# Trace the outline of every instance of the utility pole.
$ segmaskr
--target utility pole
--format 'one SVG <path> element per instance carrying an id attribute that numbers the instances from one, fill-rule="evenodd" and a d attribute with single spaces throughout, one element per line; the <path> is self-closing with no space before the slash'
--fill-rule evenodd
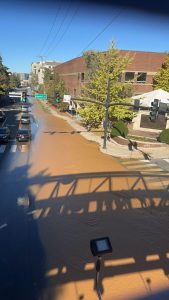
<path id="1" fill-rule="evenodd" d="M 43 55 L 38 55 L 37 58 L 38 56 L 41 60 L 42 66 L 42 70 L 43 68 L 43 62 L 44 62 L 43 58 L 47 57 Z"/>
<path id="2" fill-rule="evenodd" d="M 47 57 L 43 55 L 38 55 L 37 58 L 38 56 L 41 60 L 43 66 L 43 58 Z"/>
<path id="3" fill-rule="evenodd" d="M 104 128 L 104 138 L 103 145 L 103 149 L 106 149 L 107 133 L 108 129 L 108 113 L 110 98 L 110 77 L 108 80 L 107 96 L 105 103 L 105 113 Z"/>

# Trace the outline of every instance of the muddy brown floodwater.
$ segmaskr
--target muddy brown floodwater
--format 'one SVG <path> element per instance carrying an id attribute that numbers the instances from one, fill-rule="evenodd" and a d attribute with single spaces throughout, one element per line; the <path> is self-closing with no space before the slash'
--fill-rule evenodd
<path id="1" fill-rule="evenodd" d="M 85 139 L 64 121 L 47 113 L 35 102 L 33 112 L 39 123 L 39 130 L 32 147 L 32 154 L 29 161 L 29 174 L 30 184 L 29 188 L 33 198 L 34 218 L 37 223 L 39 236 L 45 252 L 45 269 L 44 274 L 46 285 L 42 291 L 44 299 L 56 300 L 96 300 L 97 296 L 95 288 L 95 263 L 96 259 L 92 257 L 89 245 L 91 239 L 109 235 L 113 249 L 113 253 L 103 257 L 101 272 L 101 287 L 103 300 L 120 299 L 137 299 L 141 296 L 146 296 L 168 287 L 169 261 L 169 229 L 168 206 L 168 196 L 163 187 L 163 181 L 154 184 L 153 178 L 156 174 L 142 176 L 138 171 L 128 171 L 116 160 L 112 157 L 101 153 L 98 145 Z M 163 178 L 167 181 L 168 177 Z"/>

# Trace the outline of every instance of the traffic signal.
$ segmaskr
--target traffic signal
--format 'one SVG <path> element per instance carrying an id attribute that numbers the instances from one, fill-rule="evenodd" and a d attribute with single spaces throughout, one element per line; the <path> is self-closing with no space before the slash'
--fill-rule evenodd
<path id="1" fill-rule="evenodd" d="M 55 102 L 59 103 L 60 101 L 60 94 L 57 92 L 55 92 Z"/>
<path id="2" fill-rule="evenodd" d="M 159 104 L 159 108 L 158 113 L 161 115 L 165 115 L 166 114 L 168 109 L 167 104 L 167 103 L 160 102 Z"/>
<path id="3" fill-rule="evenodd" d="M 158 115 L 159 104 L 159 100 L 158 99 L 154 99 L 153 103 L 152 101 L 151 104 L 149 116 L 151 121 L 155 121 L 157 119 Z"/>
<path id="4" fill-rule="evenodd" d="M 26 102 L 27 98 L 27 93 L 26 92 L 22 92 L 22 101 L 25 102 Z"/>

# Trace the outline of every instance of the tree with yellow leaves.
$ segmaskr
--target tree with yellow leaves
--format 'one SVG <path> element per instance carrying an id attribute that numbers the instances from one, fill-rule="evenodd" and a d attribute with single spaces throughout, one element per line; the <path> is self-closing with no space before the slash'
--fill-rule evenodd
<path id="1" fill-rule="evenodd" d="M 169 92 L 169 53 L 167 53 L 165 61 L 162 65 L 158 73 L 153 77 L 153 81 L 154 83 L 153 85 L 155 89 L 163 89 L 168 92 Z"/>
<path id="2" fill-rule="evenodd" d="M 80 108 L 78 111 L 80 115 L 86 122 L 90 123 L 92 127 L 98 127 L 104 118 L 104 105 L 107 95 L 107 88 L 109 78 L 110 80 L 110 104 L 122 103 L 127 104 L 131 104 L 132 86 L 130 82 L 126 83 L 121 81 L 121 77 L 123 72 L 126 68 L 131 62 L 131 58 L 127 54 L 125 57 L 120 56 L 119 51 L 115 47 L 114 41 L 111 47 L 106 52 L 88 51 L 84 53 L 84 56 L 87 67 L 87 72 L 85 75 L 85 81 L 83 89 L 84 90 L 83 97 L 86 98 L 103 103 L 103 105 L 98 105 L 95 103 L 85 103 L 84 107 Z M 133 115 L 133 111 L 128 106 L 122 106 L 114 105 L 109 108 L 109 119 L 122 120 L 127 118 L 132 119 Z"/>

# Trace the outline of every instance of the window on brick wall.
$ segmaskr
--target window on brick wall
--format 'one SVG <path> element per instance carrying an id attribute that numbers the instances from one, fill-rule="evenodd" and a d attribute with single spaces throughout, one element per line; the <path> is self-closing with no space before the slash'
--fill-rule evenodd
<path id="1" fill-rule="evenodd" d="M 74 94 L 75 98 L 77 94 L 77 90 L 75 89 L 74 89 Z"/>
<path id="2" fill-rule="evenodd" d="M 125 75 L 125 82 L 130 81 L 134 81 L 134 79 L 135 73 L 133 72 L 126 72 Z"/>
<path id="3" fill-rule="evenodd" d="M 81 81 L 84 81 L 84 73 L 81 73 Z"/>
<path id="4" fill-rule="evenodd" d="M 145 73 L 139 72 L 137 76 L 137 83 L 145 83 L 146 82 L 147 74 L 148 73 Z"/>

